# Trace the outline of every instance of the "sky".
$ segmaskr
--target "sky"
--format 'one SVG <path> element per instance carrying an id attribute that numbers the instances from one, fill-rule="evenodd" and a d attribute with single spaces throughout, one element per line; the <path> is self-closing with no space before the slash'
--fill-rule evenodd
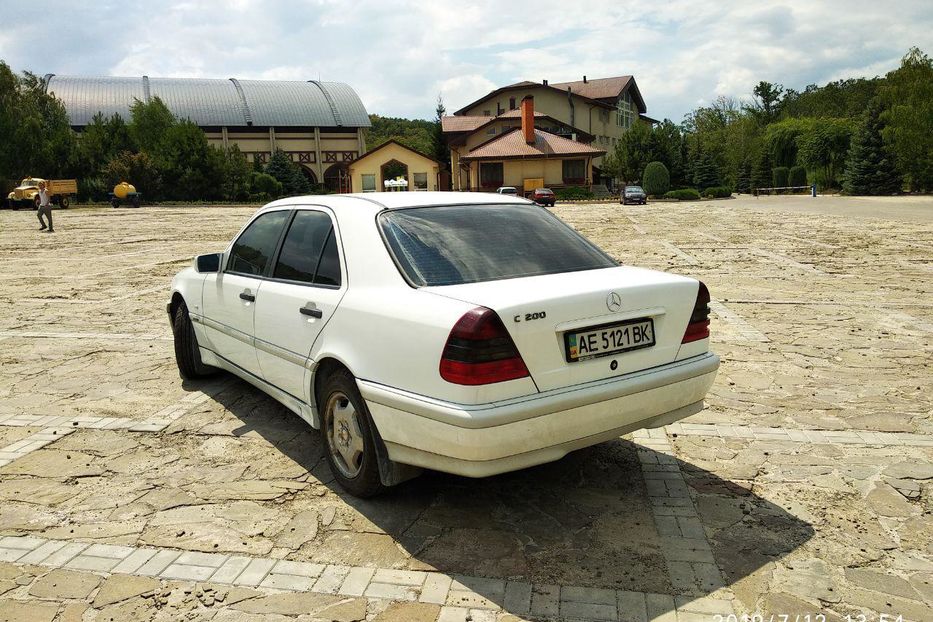
<path id="1" fill-rule="evenodd" d="M 633 74 L 652 117 L 680 122 L 686 113 L 721 96 L 748 99 L 755 84 L 762 79 L 796 89 L 842 78 L 882 75 L 896 67 L 911 45 L 933 55 L 933 0 L 734 1 L 730 0 L 608 1 L 469 1 L 338 0 L 110 1 L 0 0 L 0 58 L 14 69 L 38 74 L 224 78 L 339 81 L 352 85 L 371 114 L 412 118 L 433 118 L 439 93 L 448 111 L 454 111 L 495 88 L 521 80 L 555 82 Z"/>

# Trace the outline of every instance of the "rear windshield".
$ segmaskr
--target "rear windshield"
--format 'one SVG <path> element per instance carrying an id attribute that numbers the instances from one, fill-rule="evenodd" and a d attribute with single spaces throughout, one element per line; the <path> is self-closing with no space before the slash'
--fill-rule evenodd
<path id="1" fill-rule="evenodd" d="M 546 210 L 537 206 L 515 205 L 462 205 L 386 211 L 380 215 L 379 223 L 390 251 L 407 280 L 416 286 L 440 286 L 614 267 L 618 263 Z"/>

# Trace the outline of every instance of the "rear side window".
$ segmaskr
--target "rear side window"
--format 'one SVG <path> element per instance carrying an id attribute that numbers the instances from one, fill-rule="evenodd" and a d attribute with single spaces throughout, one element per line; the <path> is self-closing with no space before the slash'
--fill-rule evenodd
<path id="1" fill-rule="evenodd" d="M 516 205 L 465 205 L 383 211 L 379 221 L 385 240 L 401 271 L 414 286 L 442 286 L 613 267 L 619 264 L 549 212 L 536 206 Z"/>
<path id="2" fill-rule="evenodd" d="M 316 211 L 301 210 L 296 213 L 287 233 L 273 274 L 274 278 L 311 283 L 315 282 L 315 274 L 327 241 L 332 235 L 332 221 L 328 214 Z"/>
<path id="3" fill-rule="evenodd" d="M 277 211 L 264 214 L 255 219 L 242 233 L 233 245 L 227 267 L 227 271 L 247 275 L 262 275 L 274 252 L 286 220 L 289 215 L 289 211 Z"/>

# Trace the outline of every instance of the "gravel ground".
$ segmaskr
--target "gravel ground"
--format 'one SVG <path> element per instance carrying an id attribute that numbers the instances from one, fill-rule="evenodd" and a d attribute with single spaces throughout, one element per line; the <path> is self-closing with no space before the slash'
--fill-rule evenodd
<path id="1" fill-rule="evenodd" d="M 558 205 L 554 211 L 623 262 L 702 278 L 714 296 L 712 346 L 724 361 L 705 411 L 667 429 L 643 432 L 573 454 L 556 463 L 479 481 L 430 472 L 377 500 L 357 501 L 333 484 L 317 434 L 265 395 L 233 378 L 186 384 L 178 379 L 164 306 L 169 279 L 197 253 L 222 250 L 255 207 L 80 209 L 55 212 L 56 234 L 40 233 L 32 212 L 0 212 L 0 568 L 0 620 L 492 620 L 545 619 L 718 621 L 715 614 L 824 615 L 828 621 L 862 613 L 873 622 L 883 613 L 909 620 L 931 619 L 933 579 L 933 201 L 919 199 L 769 198 L 693 203 Z"/>

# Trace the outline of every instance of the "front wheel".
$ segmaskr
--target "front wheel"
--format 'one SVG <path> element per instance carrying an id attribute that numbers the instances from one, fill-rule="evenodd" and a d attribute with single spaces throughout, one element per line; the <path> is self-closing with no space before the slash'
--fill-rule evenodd
<path id="1" fill-rule="evenodd" d="M 59 204 L 61 208 L 66 209 L 70 206 L 70 202 L 69 197 L 63 195 L 60 199 Z"/>
<path id="2" fill-rule="evenodd" d="M 360 395 L 353 376 L 347 370 L 339 370 L 330 375 L 322 384 L 318 397 L 318 404 L 323 406 L 321 410 L 321 431 L 326 449 L 326 458 L 337 482 L 348 492 L 357 497 L 364 498 L 375 496 L 387 488 L 381 483 L 373 424 L 364 401 Z"/>
<path id="3" fill-rule="evenodd" d="M 182 302 L 176 307 L 172 322 L 176 363 L 180 374 L 183 379 L 190 380 L 207 377 L 217 372 L 217 368 L 206 365 L 201 361 L 200 350 L 186 304 Z"/>

